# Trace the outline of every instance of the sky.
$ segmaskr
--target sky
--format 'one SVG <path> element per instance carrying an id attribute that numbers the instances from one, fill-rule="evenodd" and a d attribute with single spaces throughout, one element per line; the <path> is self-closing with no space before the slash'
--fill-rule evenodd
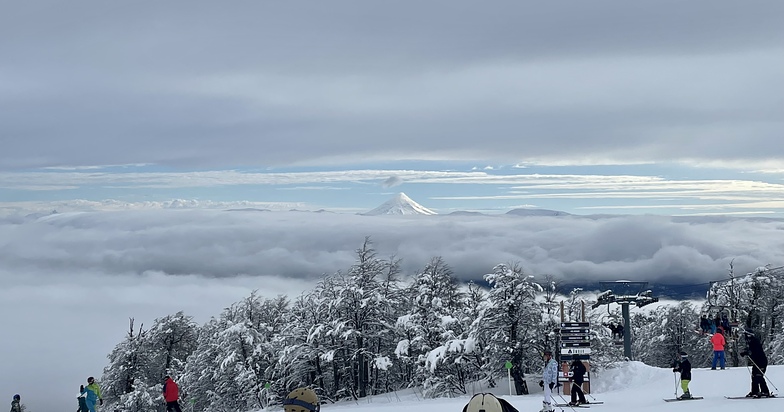
<path id="1" fill-rule="evenodd" d="M 783 216 L 784 27 L 779 23 L 784 7 L 780 1 L 663 1 L 641 4 L 618 1 L 564 2 L 498 1 L 491 6 L 462 0 L 389 3 L 339 0 L 328 2 L 233 2 L 232 7 L 202 0 L 113 4 L 93 0 L 81 2 L 8 2 L 0 6 L 0 182 L 0 213 L 163 207 L 225 208 L 246 205 L 263 208 L 358 212 L 370 210 L 400 190 L 439 214 L 463 209 L 497 214 L 519 207 L 546 208 L 580 214 L 607 213 L 680 215 L 733 214 Z"/>
<path id="2" fill-rule="evenodd" d="M 0 281 L 0 328 L 7 333 L 0 352 L 15 355 L 5 361 L 0 394 L 21 393 L 33 410 L 53 410 L 90 375 L 99 376 L 111 349 L 122 339 L 132 316 L 139 325 L 183 309 L 201 323 L 257 288 L 263 296 L 296 295 L 311 288 L 322 274 L 348 269 L 365 236 L 370 236 L 382 257 L 401 256 L 405 273 L 413 274 L 435 256 L 442 256 L 461 280 L 476 279 L 500 262 L 521 261 L 528 272 L 578 281 L 627 279 L 691 285 L 725 277 L 731 261 L 741 275 L 763 265 L 784 266 L 784 149 L 780 142 L 784 123 L 784 3 L 777 1 L 540 2 L 498 1 L 491 5 L 462 1 L 373 2 L 361 1 L 300 2 L 236 1 L 230 5 L 205 1 L 70 2 L 45 1 L 0 3 Z M 400 192 L 441 215 L 425 219 L 359 216 Z M 507 216 L 504 212 L 520 208 L 543 208 L 573 214 L 562 218 Z M 477 211 L 487 216 L 448 216 L 454 211 Z"/>

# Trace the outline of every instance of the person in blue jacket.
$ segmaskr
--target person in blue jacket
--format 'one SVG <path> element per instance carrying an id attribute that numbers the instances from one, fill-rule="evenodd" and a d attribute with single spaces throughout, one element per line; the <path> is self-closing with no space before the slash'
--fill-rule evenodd
<path id="1" fill-rule="evenodd" d="M 99 385 L 95 381 L 94 377 L 88 377 L 88 387 L 80 386 L 80 396 L 84 397 L 89 412 L 95 412 L 95 407 L 96 403 L 103 404 L 103 402 Z"/>

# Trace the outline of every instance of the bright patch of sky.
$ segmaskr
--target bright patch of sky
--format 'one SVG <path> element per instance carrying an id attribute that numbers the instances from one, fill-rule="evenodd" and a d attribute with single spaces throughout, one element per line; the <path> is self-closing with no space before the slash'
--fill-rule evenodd
<path id="1" fill-rule="evenodd" d="M 400 162 L 381 165 L 358 165 L 350 169 L 331 167 L 174 171 L 169 168 L 141 165 L 70 170 L 52 169 L 0 172 L 0 206 L 5 214 L 42 212 L 47 210 L 70 211 L 127 208 L 131 209 L 168 207 L 213 208 L 254 207 L 275 210 L 327 210 L 339 212 L 364 212 L 380 204 L 402 190 L 419 203 L 442 214 L 458 211 L 477 211 L 490 214 L 502 213 L 517 208 L 537 208 L 557 210 L 573 214 L 657 214 L 661 215 L 724 214 L 764 215 L 770 217 L 784 217 L 784 174 L 684 166 L 676 164 L 656 164 L 597 166 L 524 166 L 495 165 L 488 167 L 457 163 Z"/>

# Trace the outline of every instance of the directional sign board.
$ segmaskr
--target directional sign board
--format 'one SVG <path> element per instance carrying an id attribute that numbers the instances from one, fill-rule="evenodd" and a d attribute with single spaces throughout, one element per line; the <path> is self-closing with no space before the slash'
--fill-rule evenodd
<path id="1" fill-rule="evenodd" d="M 561 324 L 561 328 L 563 329 L 568 328 L 568 329 L 575 328 L 589 328 L 590 326 L 589 322 L 562 322 Z"/>
<path id="2" fill-rule="evenodd" d="M 561 354 L 564 355 L 584 355 L 591 354 L 591 348 L 589 347 L 571 347 L 567 348 L 561 348 Z"/>
<path id="3" fill-rule="evenodd" d="M 561 343 L 561 347 L 589 347 L 590 345 L 590 341 L 580 341 L 578 342 L 563 342 Z"/>
<path id="4" fill-rule="evenodd" d="M 590 360 L 590 355 L 582 355 L 576 354 L 578 355 L 572 354 L 561 354 L 560 359 L 563 362 L 568 362 L 573 361 L 575 356 L 579 356 L 581 360 L 586 361 Z"/>
<path id="5" fill-rule="evenodd" d="M 562 340 L 560 341 L 590 341 L 590 336 L 588 335 L 561 335 L 560 339 Z"/>
<path id="6" fill-rule="evenodd" d="M 590 334 L 590 329 L 588 328 L 575 328 L 571 329 L 561 329 L 560 332 L 561 335 L 570 335 L 581 334 L 586 335 Z"/>

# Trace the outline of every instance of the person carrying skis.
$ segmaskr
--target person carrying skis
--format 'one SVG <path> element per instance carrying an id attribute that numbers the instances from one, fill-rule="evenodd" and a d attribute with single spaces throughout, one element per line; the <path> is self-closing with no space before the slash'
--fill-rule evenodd
<path id="1" fill-rule="evenodd" d="M 725 358 L 724 347 L 726 342 L 721 330 L 719 327 L 710 339 L 713 346 L 714 353 L 711 370 L 716 370 L 717 363 L 719 364 L 721 369 L 724 370 L 725 368 Z M 717 317 L 718 320 L 718 314 Z"/>
<path id="2" fill-rule="evenodd" d="M 552 397 L 552 391 L 557 385 L 558 366 L 556 361 L 552 357 L 552 352 L 549 350 L 544 350 L 544 359 L 546 363 L 543 373 L 543 379 L 538 383 L 544 390 L 543 406 L 540 412 L 551 412 L 555 410 L 554 405 L 555 403 Z"/>
<path id="3" fill-rule="evenodd" d="M 675 363 L 673 368 L 673 372 L 680 372 L 681 382 L 681 386 L 683 393 L 678 399 L 688 399 L 692 397 L 689 390 L 689 385 L 691 378 L 691 365 L 686 352 L 682 351 L 678 353 L 679 359 Z"/>
<path id="4" fill-rule="evenodd" d="M 584 383 L 584 376 L 587 371 L 584 364 L 580 359 L 579 355 L 575 355 L 573 361 L 570 366 L 570 371 L 572 372 L 571 385 L 571 400 L 568 406 L 576 406 L 588 403 L 585 398 L 582 388 L 582 384 Z"/>
<path id="5" fill-rule="evenodd" d="M 85 397 L 85 401 L 89 412 L 95 412 L 95 408 L 96 400 L 101 406 L 103 402 L 100 388 L 96 381 L 94 377 L 90 377 L 87 379 L 88 387 L 80 386 L 80 394 Z"/>
<path id="6" fill-rule="evenodd" d="M 747 329 L 744 333 L 747 349 L 739 354 L 742 356 L 748 356 L 750 362 L 752 367 L 751 378 L 751 392 L 745 396 L 757 398 L 771 396 L 766 381 L 765 374 L 768 363 L 768 359 L 763 350 L 762 345 L 759 339 L 756 335 L 753 330 Z"/>
<path id="7" fill-rule="evenodd" d="M 182 412 L 180 406 L 178 402 L 179 396 L 179 390 L 178 386 L 168 374 L 164 378 L 164 382 L 162 390 L 163 396 L 166 403 L 166 411 L 168 412 L 173 411 L 178 412 Z"/>
<path id="8" fill-rule="evenodd" d="M 22 411 L 20 403 L 20 396 L 19 394 L 15 394 L 12 399 L 10 412 L 20 412 Z"/>

